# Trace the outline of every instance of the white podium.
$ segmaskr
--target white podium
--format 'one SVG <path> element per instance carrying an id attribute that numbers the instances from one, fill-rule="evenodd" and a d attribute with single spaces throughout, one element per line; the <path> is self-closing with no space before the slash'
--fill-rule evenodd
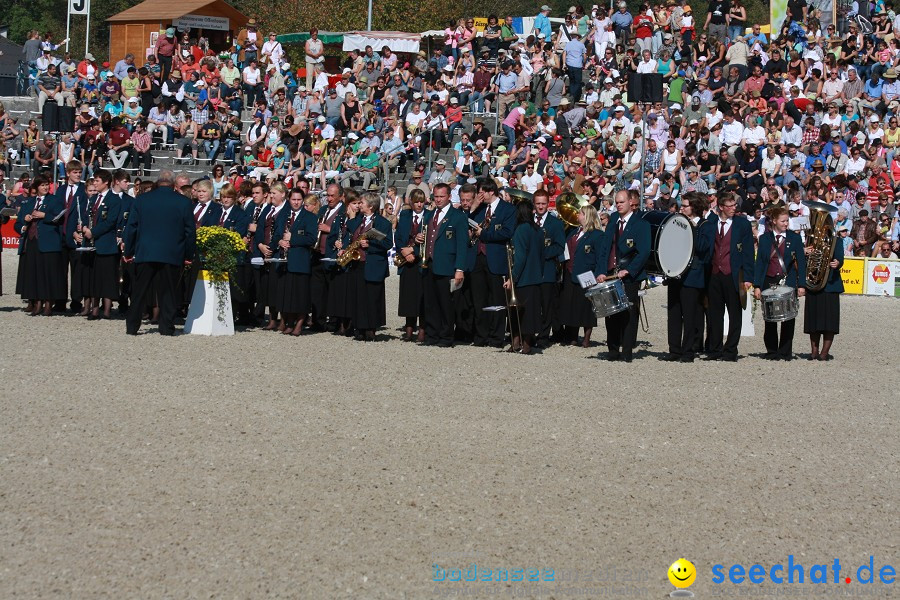
<path id="1" fill-rule="evenodd" d="M 184 333 L 199 335 L 215 336 L 234 335 L 233 317 L 230 292 L 230 288 L 226 279 L 224 286 L 224 305 L 221 316 L 219 312 L 216 288 L 211 276 L 207 271 L 202 270 L 198 275 L 195 285 L 184 328 Z"/>

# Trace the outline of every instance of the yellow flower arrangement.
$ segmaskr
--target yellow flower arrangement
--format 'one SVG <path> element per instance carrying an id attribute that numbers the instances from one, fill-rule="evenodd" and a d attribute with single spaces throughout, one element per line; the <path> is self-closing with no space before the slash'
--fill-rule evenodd
<path id="1" fill-rule="evenodd" d="M 208 272 L 216 291 L 218 312 L 220 321 L 224 320 L 224 311 L 227 298 L 229 274 L 236 270 L 238 254 L 246 251 L 246 246 L 243 239 L 237 232 L 218 226 L 199 227 L 196 232 L 197 247 L 203 270 Z"/>

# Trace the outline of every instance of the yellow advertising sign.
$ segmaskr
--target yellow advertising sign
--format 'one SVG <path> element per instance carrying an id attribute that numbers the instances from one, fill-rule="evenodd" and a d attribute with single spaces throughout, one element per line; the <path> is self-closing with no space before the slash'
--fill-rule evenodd
<path id="1" fill-rule="evenodd" d="M 488 24 L 488 19 L 485 17 L 474 17 L 474 26 L 477 32 L 483 32 Z"/>
<path id="2" fill-rule="evenodd" d="M 841 276 L 844 287 L 844 293 L 849 294 L 863 294 L 864 290 L 866 258 L 857 258 L 845 257 L 841 270 Z"/>

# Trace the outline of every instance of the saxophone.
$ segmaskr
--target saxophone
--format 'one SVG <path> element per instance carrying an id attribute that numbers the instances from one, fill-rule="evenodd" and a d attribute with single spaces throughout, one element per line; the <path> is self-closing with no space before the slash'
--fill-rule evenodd
<path id="1" fill-rule="evenodd" d="M 337 264 L 341 267 L 345 267 L 351 262 L 361 259 L 361 240 L 375 239 L 380 240 L 386 237 L 384 233 L 373 228 L 365 232 L 356 240 L 349 244 L 343 253 L 337 257 Z"/>
<path id="2" fill-rule="evenodd" d="M 803 203 L 810 209 L 809 222 L 809 229 L 806 236 L 806 247 L 812 249 L 807 258 L 807 290 L 815 292 L 822 290 L 825 286 L 829 278 L 831 269 L 829 265 L 832 259 L 837 240 L 834 225 L 833 215 L 837 213 L 836 208 L 822 202 L 807 201 Z"/>

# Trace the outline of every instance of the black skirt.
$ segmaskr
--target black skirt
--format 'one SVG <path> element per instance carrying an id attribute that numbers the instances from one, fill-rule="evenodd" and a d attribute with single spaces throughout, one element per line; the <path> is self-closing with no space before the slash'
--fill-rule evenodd
<path id="1" fill-rule="evenodd" d="M 348 271 L 343 269 L 334 269 L 330 270 L 326 270 L 326 277 L 330 278 L 327 302 L 328 316 L 343 319 L 348 319 L 352 317 L 351 303 L 349 302 L 348 279 Z"/>
<path id="2" fill-rule="evenodd" d="M 61 301 L 67 299 L 67 285 L 63 261 L 61 252 L 39 252 L 37 240 L 27 240 L 24 254 L 20 259 L 25 258 L 25 265 L 22 277 L 22 298 L 29 300 L 46 300 Z"/>
<path id="3" fill-rule="evenodd" d="M 840 294 L 836 292 L 822 292 L 807 292 L 805 297 L 804 332 L 808 334 L 825 333 L 839 334 L 840 321 Z"/>
<path id="4" fill-rule="evenodd" d="M 586 297 L 582 288 L 577 284 L 572 282 L 569 274 L 564 272 L 564 282 L 559 301 L 559 316 L 560 324 L 564 326 L 592 328 L 597 326 L 597 319 L 591 302 Z"/>
<path id="5" fill-rule="evenodd" d="M 27 247 L 26 240 L 20 240 L 20 244 L 22 245 L 22 251 L 18 256 L 17 274 L 14 294 L 20 295 L 23 299 L 25 297 L 23 293 L 26 270 L 26 260 L 27 262 L 26 253 Z"/>
<path id="6" fill-rule="evenodd" d="M 26 300 L 37 300 L 37 289 L 36 285 L 37 277 L 37 268 L 39 250 L 37 240 L 30 240 L 26 238 L 19 242 L 24 244 L 23 252 L 19 256 L 19 262 L 17 276 L 16 293 Z"/>
<path id="7" fill-rule="evenodd" d="M 94 257 L 93 276 L 93 285 L 92 289 L 94 298 L 118 299 L 119 295 L 119 280 L 118 271 L 119 257 L 117 253 L 113 255 L 98 255 Z M 93 252 L 89 254 L 97 254 Z"/>
<path id="8" fill-rule="evenodd" d="M 310 290 L 310 274 L 286 272 L 279 280 L 279 296 L 275 305 L 281 313 L 299 314 L 303 319 L 309 312 L 311 299 Z"/>
<path id="9" fill-rule="evenodd" d="M 254 275 L 253 273 L 254 269 L 248 264 L 242 264 L 237 266 L 236 270 L 229 278 L 230 291 L 233 303 L 244 303 L 249 301 L 249 295 L 253 282 Z"/>
<path id="10" fill-rule="evenodd" d="M 367 282 L 364 277 L 364 263 L 354 262 L 347 272 L 346 282 L 353 326 L 358 330 L 374 330 L 386 325 L 385 282 Z"/>
<path id="11" fill-rule="evenodd" d="M 517 299 L 520 305 L 519 314 L 521 330 L 522 336 L 534 335 L 540 332 L 542 328 L 542 318 L 541 291 L 539 285 L 526 286 L 516 287 L 516 293 Z"/>
<path id="12" fill-rule="evenodd" d="M 423 315 L 424 311 L 423 300 L 423 276 L 417 267 L 405 268 L 400 274 L 399 289 L 398 316 L 409 318 L 416 318 Z"/>

